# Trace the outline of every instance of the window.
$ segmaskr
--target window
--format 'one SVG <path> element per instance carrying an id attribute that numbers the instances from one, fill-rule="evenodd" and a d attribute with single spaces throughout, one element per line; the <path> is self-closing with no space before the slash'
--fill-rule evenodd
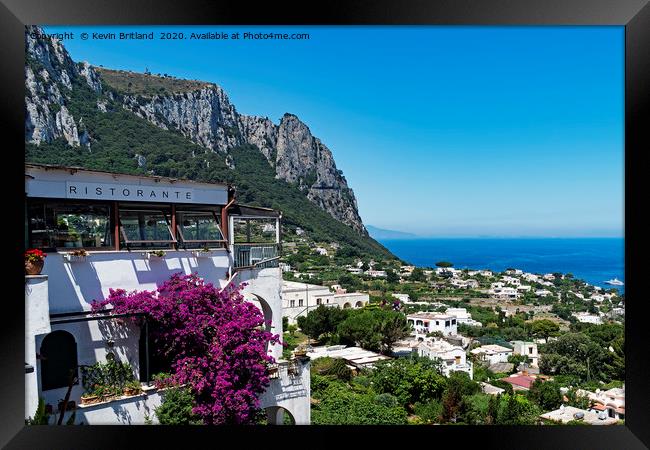
<path id="1" fill-rule="evenodd" d="M 236 218 L 233 220 L 234 242 L 237 243 L 276 243 L 276 219 L 257 218 L 253 219 Z"/>
<path id="2" fill-rule="evenodd" d="M 455 325 L 456 324 L 456 320 L 454 318 L 452 321 L 452 325 Z"/>
<path id="3" fill-rule="evenodd" d="M 316 303 L 317 305 L 321 305 L 322 304 L 322 300 L 321 298 L 317 298 Z"/>
<path id="4" fill-rule="evenodd" d="M 533 348 L 531 347 L 529 347 L 529 354 L 532 354 L 533 352 Z"/>
<path id="5" fill-rule="evenodd" d="M 449 321 L 445 321 L 445 327 L 449 327 L 450 326 L 450 322 Z"/>
<path id="6" fill-rule="evenodd" d="M 290 307 L 295 307 L 295 300 L 290 300 Z"/>
<path id="7" fill-rule="evenodd" d="M 303 299 L 299 299 L 299 306 L 303 306 Z"/>
<path id="8" fill-rule="evenodd" d="M 113 247 L 113 240 L 111 222 L 111 207 L 107 204 L 78 203 L 70 202 L 56 202 L 34 199 L 30 199 L 27 205 L 29 246 L 42 249 L 69 248 L 90 248 Z"/>
<path id="9" fill-rule="evenodd" d="M 121 207 L 119 212 L 121 241 L 128 247 L 134 246 L 139 247 L 166 247 L 175 242 L 172 234 L 167 211 L 163 209 L 132 209 L 128 207 Z"/>
<path id="10" fill-rule="evenodd" d="M 458 365 L 461 363 L 461 356 L 455 356 L 455 364 Z"/>
<path id="11" fill-rule="evenodd" d="M 220 226 L 217 214 L 213 211 L 178 211 L 176 224 L 178 232 L 184 247 L 189 248 L 198 248 L 212 243 L 221 247 L 225 241 Z"/>
<path id="12" fill-rule="evenodd" d="M 77 373 L 77 346 L 74 337 L 68 331 L 58 330 L 52 332 L 45 337 L 41 345 L 40 353 L 41 367 L 41 384 L 42 390 L 47 390 L 66 387 L 70 384 L 70 376 Z"/>

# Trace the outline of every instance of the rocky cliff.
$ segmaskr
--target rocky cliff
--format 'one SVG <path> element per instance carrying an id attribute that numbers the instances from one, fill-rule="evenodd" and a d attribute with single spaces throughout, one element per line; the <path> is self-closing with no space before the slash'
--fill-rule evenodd
<path id="1" fill-rule="evenodd" d="M 85 128 L 82 117 L 73 117 L 68 108 L 70 94 L 76 83 L 84 83 L 95 92 L 113 100 L 119 100 L 123 108 L 145 119 L 160 128 L 177 132 L 193 142 L 207 149 L 228 155 L 229 150 L 243 144 L 251 144 L 258 148 L 276 173 L 276 177 L 295 185 L 314 203 L 338 220 L 350 226 L 362 235 L 368 234 L 358 213 L 356 199 L 341 171 L 337 169 L 332 153 L 295 115 L 285 114 L 277 125 L 267 118 L 239 114 L 222 88 L 214 84 L 192 80 L 180 80 L 172 77 L 111 70 L 93 67 L 86 63 L 75 63 L 60 42 L 43 36 L 43 31 L 37 27 L 26 27 L 26 113 L 25 138 L 27 143 L 39 144 L 63 138 L 72 147 L 86 146 L 91 152 L 93 137 Z M 96 108 L 105 113 L 105 103 L 98 100 Z"/>

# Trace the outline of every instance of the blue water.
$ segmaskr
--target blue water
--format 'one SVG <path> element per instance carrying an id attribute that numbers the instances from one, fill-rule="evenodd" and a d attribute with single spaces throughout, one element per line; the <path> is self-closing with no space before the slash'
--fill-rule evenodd
<path id="1" fill-rule="evenodd" d="M 382 244 L 398 257 L 412 264 L 422 267 L 434 267 L 437 261 L 448 261 L 453 263 L 455 268 L 488 269 L 495 271 L 502 271 L 510 267 L 534 273 L 550 273 L 554 272 L 571 273 L 576 277 L 596 286 L 611 288 L 616 286 L 607 285 L 603 282 L 615 277 L 624 282 L 624 238 L 523 238 L 519 239 L 499 238 L 471 238 L 428 239 L 379 240 Z M 624 286 L 618 286 L 619 292 L 624 293 Z"/>

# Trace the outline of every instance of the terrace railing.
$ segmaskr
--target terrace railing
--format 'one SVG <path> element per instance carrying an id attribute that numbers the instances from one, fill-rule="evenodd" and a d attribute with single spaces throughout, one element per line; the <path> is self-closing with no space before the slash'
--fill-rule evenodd
<path id="1" fill-rule="evenodd" d="M 278 267 L 279 259 L 280 258 L 278 244 L 237 243 L 233 245 L 234 249 L 234 262 L 235 268 L 242 268 L 246 267 L 263 268 Z"/>

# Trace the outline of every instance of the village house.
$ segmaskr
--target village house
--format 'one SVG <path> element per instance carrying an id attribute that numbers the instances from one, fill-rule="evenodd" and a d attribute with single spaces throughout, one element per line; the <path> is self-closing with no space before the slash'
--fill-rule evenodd
<path id="1" fill-rule="evenodd" d="M 510 343 L 513 347 L 513 351 L 515 355 L 526 355 L 531 361 L 531 367 L 538 367 L 538 357 L 539 359 L 537 344 L 533 342 L 519 341 L 510 341 Z"/>
<path id="2" fill-rule="evenodd" d="M 445 314 L 455 317 L 457 319 L 457 323 L 472 326 L 482 327 L 482 323 L 477 321 L 472 318 L 471 314 L 467 312 L 466 308 L 446 308 Z"/>
<path id="3" fill-rule="evenodd" d="M 508 276 L 505 276 L 501 278 L 501 280 L 502 282 L 513 286 L 519 286 L 520 284 L 520 280 L 517 278 L 512 277 Z"/>
<path id="4" fill-rule="evenodd" d="M 407 315 L 407 322 L 412 326 L 415 331 L 416 335 L 426 335 L 427 333 L 440 332 L 444 336 L 457 335 L 457 320 L 454 316 L 438 313 L 420 312 Z"/>
<path id="5" fill-rule="evenodd" d="M 267 321 L 268 330 L 282 335 L 281 273 L 278 264 L 281 214 L 277 211 L 237 204 L 235 189 L 226 185 L 138 175 L 128 175 L 67 167 L 27 164 L 25 170 L 26 216 L 25 247 L 42 249 L 47 255 L 41 275 L 25 275 L 25 363 L 34 369 L 25 374 L 25 416 L 33 418 L 40 397 L 55 410 L 70 387 L 70 373 L 80 381 L 72 385 L 70 400 L 75 407 L 75 423 L 96 424 L 145 424 L 145 413 L 151 416 L 162 399 L 151 382 L 156 370 L 155 343 L 150 339 L 146 320 L 136 323 L 127 316 L 116 318 L 106 314 L 91 314 L 91 302 L 107 298 L 110 289 L 153 291 L 173 274 L 196 274 L 219 288 L 244 283 L 243 298 L 258 307 Z M 276 423 L 282 407 L 300 424 L 310 424 L 309 360 L 282 360 L 282 345 L 272 343 L 267 350 L 277 360 L 277 375 L 260 399 L 271 423 Z M 111 360 L 128 363 L 145 393 L 91 404 L 81 404 L 84 383 L 82 367 Z M 83 249 L 87 254 L 73 254 Z"/>
<path id="6" fill-rule="evenodd" d="M 328 256 L 328 250 L 322 247 L 316 247 L 315 250 L 316 253 L 322 256 Z"/>
<path id="7" fill-rule="evenodd" d="M 508 359 L 513 353 L 513 349 L 498 345 L 494 344 L 491 344 L 478 347 L 469 352 L 477 356 L 480 360 L 488 362 L 490 364 L 502 363 L 506 363 Z"/>
<path id="8" fill-rule="evenodd" d="M 521 373 L 514 374 L 508 377 L 502 378 L 501 377 L 501 381 L 505 382 L 511 385 L 514 391 L 529 391 L 532 385 L 537 378 L 537 376 L 528 374 L 528 372 L 523 372 Z"/>
<path id="9" fill-rule="evenodd" d="M 618 420 L 625 420 L 625 388 L 624 384 L 622 388 L 613 388 L 605 391 L 597 390 L 593 392 L 578 389 L 576 394 L 583 396 L 587 396 L 592 402 L 591 410 L 598 412 L 603 412 L 610 418 Z"/>
<path id="10" fill-rule="evenodd" d="M 549 291 L 545 289 L 539 289 L 535 291 L 535 295 L 538 297 L 545 297 L 554 295 Z"/>
<path id="11" fill-rule="evenodd" d="M 343 345 L 328 346 L 312 347 L 307 353 L 307 357 L 314 359 L 323 357 L 340 358 L 344 360 L 349 368 L 356 371 L 366 368 L 372 368 L 377 362 L 391 359 L 390 357 L 358 347 L 350 347 Z"/>
<path id="12" fill-rule="evenodd" d="M 387 274 L 385 270 L 376 270 L 370 269 L 366 271 L 365 270 L 365 275 L 369 276 L 373 278 L 383 278 L 387 277 Z"/>
<path id="13" fill-rule="evenodd" d="M 345 309 L 356 309 L 361 308 L 368 304 L 370 296 L 366 293 L 352 293 L 342 292 L 339 285 L 338 294 L 336 288 L 331 289 L 330 287 L 300 282 L 283 280 L 281 294 L 283 310 L 284 315 L 288 318 L 290 324 L 295 324 L 298 317 L 307 315 L 310 311 L 315 309 L 321 305 L 328 307 L 337 307 Z"/>
<path id="14" fill-rule="evenodd" d="M 609 417 L 605 414 L 599 414 L 598 412 L 590 410 L 585 410 L 570 406 L 562 405 L 557 409 L 540 415 L 540 418 L 545 422 L 559 422 L 565 424 L 572 421 L 580 421 L 590 425 L 615 425 L 617 420 Z"/>
<path id="15" fill-rule="evenodd" d="M 581 312 L 577 313 L 572 314 L 579 322 L 584 323 L 589 323 L 599 325 L 603 323 L 602 319 L 599 315 L 587 313 L 588 312 Z"/>
<path id="16" fill-rule="evenodd" d="M 438 338 L 436 339 L 426 339 L 419 343 L 417 347 L 418 356 L 427 357 L 433 360 L 437 359 L 441 360 L 443 373 L 447 378 L 451 372 L 458 371 L 467 373 L 472 380 L 473 378 L 473 366 L 472 362 L 467 360 L 467 356 L 462 347 L 451 344 L 443 339 Z"/>
<path id="17" fill-rule="evenodd" d="M 521 294 L 515 288 L 511 287 L 507 287 L 502 284 L 504 283 L 492 283 L 492 287 L 487 291 L 491 298 L 510 300 L 515 300 L 520 298 Z"/>

